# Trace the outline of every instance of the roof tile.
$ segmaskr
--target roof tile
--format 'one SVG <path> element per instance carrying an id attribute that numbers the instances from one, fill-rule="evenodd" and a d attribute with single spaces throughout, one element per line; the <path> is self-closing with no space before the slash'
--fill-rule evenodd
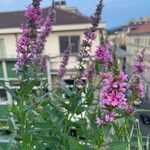
<path id="1" fill-rule="evenodd" d="M 150 22 L 148 23 L 146 23 L 140 26 L 138 26 L 140 27 L 130 33 L 131 34 L 137 34 L 150 33 Z"/>
<path id="2" fill-rule="evenodd" d="M 68 10 L 64 10 L 62 9 L 56 8 L 56 25 L 61 25 L 72 24 L 76 24 L 89 23 L 90 21 L 89 17 L 83 15 L 78 13 L 74 13 Z M 18 11 L 14 12 L 4 12 L 0 13 L 0 20 L 1 20 L 0 24 L 0 28 L 8 28 L 19 27 L 21 23 L 25 23 L 26 20 L 24 16 L 24 11 Z M 46 17 L 48 13 L 49 8 L 45 8 L 44 7 L 43 12 L 44 17 Z"/>

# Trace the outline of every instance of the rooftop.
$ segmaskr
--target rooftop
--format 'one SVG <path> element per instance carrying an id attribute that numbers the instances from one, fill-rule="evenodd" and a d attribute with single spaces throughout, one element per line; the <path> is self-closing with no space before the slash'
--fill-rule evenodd
<path id="1" fill-rule="evenodd" d="M 89 17 L 83 15 L 79 13 L 73 12 L 69 10 L 59 8 L 55 8 L 56 10 L 56 23 L 54 24 L 58 25 L 62 25 L 75 24 L 81 24 L 90 23 L 90 21 Z M 26 19 L 25 20 L 24 13 L 26 11 L 16 11 L 14 12 L 4 12 L 0 13 L 0 20 L 1 20 L 0 24 L 0 28 L 15 28 L 19 27 L 21 23 L 25 23 Z M 46 17 L 48 13 L 49 7 L 43 9 L 43 13 L 44 17 Z"/>
<path id="2" fill-rule="evenodd" d="M 150 22 L 148 23 L 146 23 L 140 26 L 136 29 L 134 30 L 130 33 L 128 34 L 145 34 L 150 33 Z"/>

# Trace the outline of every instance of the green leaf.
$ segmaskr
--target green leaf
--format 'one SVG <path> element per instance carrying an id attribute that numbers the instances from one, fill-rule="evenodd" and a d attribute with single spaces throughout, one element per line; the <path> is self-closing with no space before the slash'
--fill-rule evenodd
<path id="1" fill-rule="evenodd" d="M 150 110 L 146 109 L 136 109 L 136 112 L 150 112 Z"/>
<path id="2" fill-rule="evenodd" d="M 82 107 L 80 102 L 81 102 L 82 97 L 81 94 L 82 96 L 82 91 L 80 91 L 76 94 L 72 95 L 72 97 L 70 99 L 70 106 L 71 112 L 72 112 L 76 113 L 77 111 L 78 110 Z M 81 110 L 80 112 L 83 111 L 85 110 Z M 79 114 L 79 112 L 77 113 Z"/>
<path id="3" fill-rule="evenodd" d="M 61 85 L 61 89 L 64 91 L 67 96 L 71 96 L 72 95 L 72 91 L 68 88 L 70 87 L 67 87 L 65 83 L 62 83 Z"/>
<path id="4" fill-rule="evenodd" d="M 78 143 L 77 140 L 76 141 L 73 137 L 69 136 L 65 135 L 67 136 L 64 135 L 64 136 L 68 142 L 70 149 L 71 150 L 85 150 L 84 146 Z"/>
<path id="5" fill-rule="evenodd" d="M 98 75 L 100 71 L 101 71 L 103 67 L 101 63 L 99 62 L 95 62 L 96 64 L 95 63 L 96 71 L 97 75 Z"/>
<path id="6" fill-rule="evenodd" d="M 14 99 L 18 99 L 18 97 L 16 93 L 17 92 L 15 92 L 7 87 L 4 82 L 0 81 L 0 85 L 8 92 L 11 94 Z"/>
<path id="7" fill-rule="evenodd" d="M 85 112 L 87 108 L 85 107 L 80 107 L 76 110 L 76 114 L 79 115 L 84 112 Z"/>
<path id="8" fill-rule="evenodd" d="M 150 142 L 149 135 L 148 135 L 146 143 L 146 148 L 147 150 L 150 149 Z"/>
<path id="9" fill-rule="evenodd" d="M 114 143 L 109 143 L 105 146 L 110 146 L 108 147 L 112 150 L 126 150 L 127 147 L 129 143 L 127 142 L 112 142 Z"/>
<path id="10" fill-rule="evenodd" d="M 24 96 L 29 94 L 32 90 L 35 85 L 36 85 L 37 81 L 35 80 L 31 80 L 33 81 L 28 81 L 24 82 L 19 93 L 21 96 Z"/>
<path id="11" fill-rule="evenodd" d="M 93 103 L 94 99 L 94 91 L 95 93 L 94 88 L 91 81 L 90 83 L 89 81 L 87 90 L 86 95 L 86 99 L 85 100 L 87 105 L 91 105 Z"/>

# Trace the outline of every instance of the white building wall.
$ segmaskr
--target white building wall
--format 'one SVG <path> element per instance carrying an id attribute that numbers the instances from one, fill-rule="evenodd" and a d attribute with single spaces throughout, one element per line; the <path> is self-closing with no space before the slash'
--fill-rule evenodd
<path id="1" fill-rule="evenodd" d="M 59 38 L 59 36 L 73 36 L 75 35 L 80 36 L 81 43 L 84 35 L 84 33 L 83 35 L 84 30 L 78 30 L 76 31 L 59 31 L 53 32 L 48 36 L 46 45 L 45 46 L 45 54 L 52 56 L 55 56 L 60 55 Z M 12 58 L 10 57 L 16 58 L 17 56 L 16 50 L 16 46 L 17 38 L 18 40 L 20 35 L 19 33 L 15 33 L 7 34 L 9 33 L 1 34 L 0 32 L 0 39 L 3 39 L 4 41 L 5 48 L 6 52 L 6 57 L 9 58 L 7 57 Z M 96 32 L 97 38 L 93 44 L 92 48 L 93 52 L 95 48 L 99 43 L 100 34 L 99 31 Z"/>
<path id="2" fill-rule="evenodd" d="M 83 24 L 79 25 L 65 25 L 55 26 L 52 33 L 47 37 L 47 42 L 45 46 L 45 54 L 51 57 L 56 57 L 57 58 L 51 59 L 49 64 L 50 66 L 50 70 L 51 78 L 48 77 L 52 83 L 51 84 L 49 87 L 50 89 L 52 84 L 54 85 L 57 78 L 57 71 L 59 67 L 61 60 L 59 41 L 59 36 L 80 36 L 80 44 L 81 44 L 84 37 L 84 30 L 90 25 L 86 24 Z M 0 62 L 4 64 L 5 64 L 5 67 L 3 64 L 3 69 L 6 77 L 5 78 L 0 78 L 0 80 L 14 81 L 18 81 L 20 79 L 17 77 L 8 77 L 7 67 L 6 63 L 7 64 L 8 61 L 13 61 L 16 59 L 10 59 L 13 58 L 17 58 L 16 46 L 17 38 L 18 40 L 21 34 L 21 30 L 17 28 L 10 28 L 6 29 L 0 29 L 0 39 L 4 39 L 5 53 L 6 51 L 5 55 L 6 61 L 2 56 Z M 76 56 L 71 56 L 67 67 L 70 71 L 68 73 L 69 76 L 71 77 L 73 74 L 72 68 L 73 69 L 78 65 L 77 58 Z M 96 35 L 97 37 L 95 41 L 92 46 L 92 51 L 94 52 L 97 45 L 99 45 L 100 37 L 100 32 L 98 31 L 96 31 Z M 7 92 L 7 97 L 8 101 L 4 101 L 5 104 L 10 103 L 12 99 L 10 95 Z M 19 88 L 18 86 L 10 87 L 10 83 L 8 82 L 7 81 L 8 85 L 7 86 L 13 89 Z M 103 23 L 99 25 L 100 28 L 104 28 L 106 26 Z M 0 105 L 4 103 L 0 101 Z M 3 89 L 3 87 L 0 87 L 0 89 Z"/>
<path id="3" fill-rule="evenodd" d="M 3 39 L 4 41 L 4 45 L 6 57 L 12 57 L 16 56 L 16 35 L 14 34 L 0 34 L 0 39 Z"/>

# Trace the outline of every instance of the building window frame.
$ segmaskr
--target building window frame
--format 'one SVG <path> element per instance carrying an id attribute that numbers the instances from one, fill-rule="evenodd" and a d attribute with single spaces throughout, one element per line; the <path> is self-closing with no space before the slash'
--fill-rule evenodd
<path id="1" fill-rule="evenodd" d="M 76 46 L 77 48 L 76 52 L 72 47 L 72 49 L 71 54 L 78 54 L 80 50 L 80 48 L 81 40 L 80 42 L 81 38 L 80 35 L 60 35 L 59 38 L 59 46 L 60 54 L 63 54 L 65 49 L 70 45 L 74 43 L 72 43 L 73 39 L 74 38 L 78 38 L 76 39 L 77 41 L 76 45 L 73 45 L 71 46 L 73 47 Z M 69 41 L 67 41 L 65 47 L 63 48 L 62 46 L 64 45 L 61 45 L 61 38 L 65 38 Z M 63 39 L 62 40 L 63 42 Z"/>

